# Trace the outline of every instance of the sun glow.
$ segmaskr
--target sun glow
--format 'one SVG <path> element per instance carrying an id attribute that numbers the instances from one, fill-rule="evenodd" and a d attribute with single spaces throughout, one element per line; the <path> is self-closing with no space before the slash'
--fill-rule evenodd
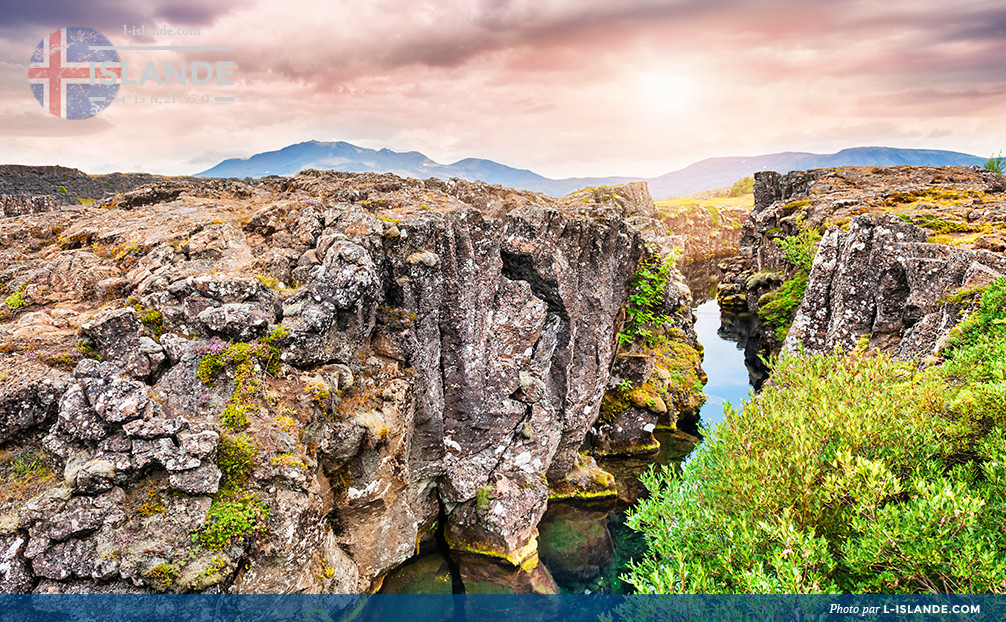
<path id="1" fill-rule="evenodd" d="M 647 71 L 638 73 L 635 77 L 635 96 L 640 106 L 650 113 L 672 114 L 680 112 L 694 102 L 699 89 L 695 79 L 688 76 L 662 71 Z"/>

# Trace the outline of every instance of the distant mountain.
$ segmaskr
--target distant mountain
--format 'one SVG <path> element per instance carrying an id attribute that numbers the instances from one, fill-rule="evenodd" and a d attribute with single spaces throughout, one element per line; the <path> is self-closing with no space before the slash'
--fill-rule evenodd
<path id="1" fill-rule="evenodd" d="M 866 147 L 846 149 L 834 154 L 788 152 L 749 157 L 723 157 L 706 159 L 679 170 L 654 178 L 628 177 L 595 177 L 551 179 L 525 169 L 517 169 L 487 159 L 468 158 L 446 165 L 435 162 L 419 152 L 397 152 L 387 149 L 373 150 L 342 142 L 310 141 L 289 146 L 279 150 L 257 154 L 245 159 L 229 159 L 195 176 L 204 177 L 259 177 L 267 175 L 293 175 L 306 168 L 329 169 L 352 172 L 391 172 L 402 176 L 422 178 L 434 177 L 478 180 L 560 196 L 583 187 L 615 184 L 639 180 L 647 181 L 654 198 L 663 198 L 728 186 L 738 179 L 758 171 L 773 170 L 781 173 L 834 166 L 955 165 L 983 165 L 985 158 L 952 151 Z"/>
<path id="2" fill-rule="evenodd" d="M 759 171 L 775 171 L 781 173 L 799 170 L 841 166 L 892 166 L 905 165 L 922 166 L 983 165 L 987 159 L 959 152 L 935 150 L 903 149 L 880 147 L 861 147 L 842 150 L 834 154 L 818 154 L 799 152 L 787 152 L 751 157 L 722 157 L 703 160 L 680 170 L 647 180 L 653 197 L 677 196 L 731 185 L 734 181 Z"/>
<path id="3" fill-rule="evenodd" d="M 387 149 L 375 150 L 364 148 L 345 142 L 328 142 L 310 141 L 289 146 L 279 150 L 257 154 L 245 159 L 228 159 L 213 167 L 196 175 L 202 177 L 259 177 L 267 175 L 291 176 L 306 168 L 328 169 L 352 172 L 389 172 L 404 176 L 422 178 L 436 177 L 443 178 L 456 177 L 472 180 L 480 179 L 488 182 L 523 188 L 532 183 L 552 181 L 530 171 L 506 166 L 489 160 L 470 158 L 448 165 L 439 164 L 418 152 L 397 152 Z"/>

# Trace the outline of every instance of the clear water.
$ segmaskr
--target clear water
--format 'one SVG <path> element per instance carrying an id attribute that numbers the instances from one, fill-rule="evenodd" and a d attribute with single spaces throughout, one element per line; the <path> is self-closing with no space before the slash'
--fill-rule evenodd
<path id="1" fill-rule="evenodd" d="M 700 423 L 707 433 L 713 431 L 717 425 L 725 421 L 724 405 L 729 403 L 736 409 L 740 407 L 742 401 L 750 399 L 752 388 L 751 373 L 745 361 L 744 344 L 738 342 L 737 335 L 732 335 L 723 329 L 724 325 L 736 325 L 736 321 L 724 321 L 725 319 L 736 320 L 736 316 L 728 319 L 722 314 L 715 300 L 709 300 L 699 305 L 694 311 L 696 318 L 695 328 L 698 339 L 704 348 L 703 368 L 709 379 L 704 388 L 707 399 L 700 412 Z"/>

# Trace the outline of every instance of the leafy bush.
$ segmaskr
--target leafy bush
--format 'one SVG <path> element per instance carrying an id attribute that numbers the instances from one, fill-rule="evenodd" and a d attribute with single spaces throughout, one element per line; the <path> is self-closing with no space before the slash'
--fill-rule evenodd
<path id="1" fill-rule="evenodd" d="M 810 272 L 816 252 L 817 243 L 821 240 L 821 233 L 813 228 L 804 228 L 796 235 L 774 240 L 776 244 L 782 247 L 784 258 L 800 270 Z"/>
<path id="2" fill-rule="evenodd" d="M 754 193 L 753 192 L 753 188 L 754 178 L 751 176 L 746 176 L 735 182 L 731 187 L 728 195 L 732 197 L 737 197 Z"/>
<path id="3" fill-rule="evenodd" d="M 652 471 L 643 478 L 650 495 L 631 514 L 628 525 L 643 532 L 650 550 L 646 558 L 632 567 L 626 579 L 642 592 L 770 592 L 780 593 L 858 592 L 1006 592 L 1006 440 L 1006 278 L 991 283 L 976 311 L 956 328 L 945 351 L 946 363 L 924 370 L 880 356 L 784 356 L 777 362 L 771 386 L 738 413 L 728 409 L 726 419 L 689 464 L 681 479 L 666 470 Z"/>
<path id="4" fill-rule="evenodd" d="M 654 332 L 667 324 L 669 318 L 660 311 L 671 272 L 677 260 L 676 253 L 661 258 L 655 255 L 639 267 L 632 283 L 632 291 L 626 313 L 627 317 L 623 330 L 619 335 L 619 340 L 623 343 L 629 343 L 640 337 L 645 341 L 653 341 Z"/>
<path id="5" fill-rule="evenodd" d="M 985 169 L 996 173 L 1003 174 L 1006 162 L 1001 152 L 999 154 L 989 158 L 984 165 Z"/>

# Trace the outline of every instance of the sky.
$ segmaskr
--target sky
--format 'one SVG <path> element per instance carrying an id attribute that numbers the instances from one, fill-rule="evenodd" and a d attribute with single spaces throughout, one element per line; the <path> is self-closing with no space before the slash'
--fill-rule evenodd
<path id="1" fill-rule="evenodd" d="M 1006 149 L 1006 4 L 1000 0 L 665 0 L 312 0 L 301 1 L 171 0 L 0 0 L 0 163 L 69 165 L 95 174 L 117 170 L 191 175 L 229 157 L 244 157 L 308 140 L 347 141 L 365 147 L 420 151 L 441 164 L 478 156 L 553 177 L 618 175 L 657 176 L 707 157 L 798 151 L 828 153 L 849 147 L 874 145 L 955 150 L 986 156 Z M 32 51 L 47 33 L 68 25 L 95 28 L 117 46 L 211 46 L 229 50 L 119 51 L 130 79 L 185 62 L 232 63 L 232 84 L 122 85 L 117 101 L 92 119 L 68 120 L 51 115 L 34 98 L 26 77 Z M 134 35 L 127 31 L 140 28 L 198 29 L 199 35 Z"/>

